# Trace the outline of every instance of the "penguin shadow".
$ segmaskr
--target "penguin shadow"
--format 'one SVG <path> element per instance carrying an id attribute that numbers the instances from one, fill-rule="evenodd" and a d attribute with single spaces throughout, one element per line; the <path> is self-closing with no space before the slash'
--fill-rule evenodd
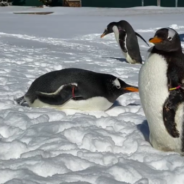
<path id="1" fill-rule="evenodd" d="M 117 101 L 115 101 L 111 107 L 111 108 L 119 106 L 123 106 Z"/>
<path id="2" fill-rule="evenodd" d="M 111 57 L 101 57 L 104 58 L 113 59 L 117 60 L 121 62 L 125 62 L 128 63 L 126 59 L 125 58 L 121 58 Z"/>
<path id="3" fill-rule="evenodd" d="M 134 103 L 131 103 L 127 105 L 130 106 L 140 106 L 140 104 L 136 103 L 138 104 Z"/>
<path id="4" fill-rule="evenodd" d="M 26 107 L 30 107 L 27 103 L 23 103 L 22 105 L 21 103 L 21 106 Z M 18 103 L 18 105 L 19 105 L 19 104 Z"/>
<path id="5" fill-rule="evenodd" d="M 125 58 L 120 58 L 112 57 L 103 57 L 101 58 L 113 59 L 121 62 L 130 63 L 128 62 L 127 61 Z M 146 60 L 142 60 L 143 64 L 145 61 Z M 150 52 L 148 48 L 148 50 L 150 53 L 151 51 L 150 49 Z"/>
<path id="6" fill-rule="evenodd" d="M 109 108 L 112 109 L 114 107 L 120 106 L 123 107 L 125 106 L 123 106 L 118 102 L 120 101 L 115 101 L 111 107 Z M 131 103 L 126 106 L 139 106 L 141 104 Z"/>
<path id="7" fill-rule="evenodd" d="M 31 107 L 26 103 L 18 104 L 15 100 L 16 104 L 16 105 L 24 107 Z"/>
<path id="8" fill-rule="evenodd" d="M 110 110 L 114 108 L 114 107 L 118 107 L 123 106 L 117 101 L 115 101 L 112 106 L 108 109 L 106 110 Z"/>
<path id="9" fill-rule="evenodd" d="M 147 121 L 145 119 L 142 123 L 142 124 L 137 125 L 137 129 L 143 134 L 144 138 L 147 142 L 151 142 L 149 140 L 149 135 L 150 133 Z"/>
<path id="10" fill-rule="evenodd" d="M 183 34 L 179 34 L 180 39 L 183 43 L 184 41 L 184 32 Z"/>

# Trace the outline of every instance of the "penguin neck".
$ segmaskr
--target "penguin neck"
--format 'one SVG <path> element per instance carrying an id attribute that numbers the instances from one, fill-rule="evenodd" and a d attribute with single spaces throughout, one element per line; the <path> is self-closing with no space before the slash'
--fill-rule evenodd
<path id="1" fill-rule="evenodd" d="M 174 58 L 175 56 L 179 57 L 178 56 L 182 55 L 182 48 L 180 48 L 177 50 L 168 52 L 160 50 L 159 50 L 154 46 L 151 52 L 153 55 L 155 53 L 163 56 L 164 57 L 169 59 L 165 59 L 167 60 L 167 62 L 171 60 L 169 58 Z"/>
<path id="2" fill-rule="evenodd" d="M 123 90 L 119 90 L 113 89 L 108 91 L 110 92 L 108 93 L 109 95 L 109 99 L 112 103 L 113 102 L 120 96 L 124 94 Z M 115 90 L 115 91 L 114 92 L 114 90 Z"/>
<path id="3" fill-rule="evenodd" d="M 168 51 L 161 50 L 157 49 L 154 45 L 152 52 L 155 53 L 164 53 L 162 54 L 166 53 L 173 54 L 173 53 L 177 53 L 177 54 L 182 52 L 182 47 L 180 47 L 177 49 L 170 50 Z"/>
<path id="4" fill-rule="evenodd" d="M 112 85 L 109 81 L 107 84 L 106 82 L 106 88 L 105 86 L 106 90 L 106 97 L 107 97 L 109 101 L 113 103 L 118 97 L 125 93 L 123 90 L 117 89 L 114 87 Z"/>

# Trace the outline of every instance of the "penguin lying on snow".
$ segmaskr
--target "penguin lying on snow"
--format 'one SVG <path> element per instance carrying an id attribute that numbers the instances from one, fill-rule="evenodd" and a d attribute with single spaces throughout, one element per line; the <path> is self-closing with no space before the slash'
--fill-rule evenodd
<path id="1" fill-rule="evenodd" d="M 100 110 L 104 111 L 111 107 L 115 100 L 121 95 L 125 93 L 132 92 L 137 92 L 138 88 L 127 84 L 123 81 L 112 75 L 99 73 L 94 72 L 82 69 L 73 68 L 69 68 L 58 71 L 53 71 L 45 74 L 36 79 L 32 84 L 26 94 L 22 97 L 15 101 L 20 104 L 27 102 L 29 106 L 34 107 L 48 107 L 58 109 L 67 109 L 90 110 Z"/>
<path id="2" fill-rule="evenodd" d="M 156 44 L 153 48 L 147 61 L 142 67 L 139 74 L 139 91 L 141 101 L 148 123 L 150 131 L 150 141 L 153 146 L 158 149 L 166 151 L 174 151 L 184 153 L 184 121 L 183 117 L 184 97 L 183 85 L 184 81 L 184 56 L 182 52 L 181 44 L 180 39 L 178 33 L 174 29 L 168 28 L 162 28 L 156 32 L 154 37 L 149 40 L 150 42 Z"/>
<path id="3" fill-rule="evenodd" d="M 144 39 L 142 36 L 135 32 L 131 25 L 126 21 L 124 20 L 117 22 L 112 22 L 109 24 L 108 25 L 101 37 L 102 38 L 106 35 L 110 33 L 114 32 L 116 40 L 118 43 L 127 61 L 132 64 L 138 63 L 142 64 L 142 60 L 139 47 L 137 37 L 135 36 L 139 36 L 149 47 L 149 45 Z"/>

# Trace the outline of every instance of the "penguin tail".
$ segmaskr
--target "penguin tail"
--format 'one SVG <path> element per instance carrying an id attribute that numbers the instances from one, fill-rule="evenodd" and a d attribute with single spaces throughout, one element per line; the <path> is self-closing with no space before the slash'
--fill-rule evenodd
<path id="1" fill-rule="evenodd" d="M 137 36 L 141 39 L 149 46 L 149 45 L 145 39 L 139 34 L 136 32 L 135 31 L 136 36 Z"/>
<path id="2" fill-rule="evenodd" d="M 18 104 L 23 106 L 26 102 L 25 98 L 24 97 L 24 96 L 21 97 L 13 100 L 17 101 L 15 102 Z"/>

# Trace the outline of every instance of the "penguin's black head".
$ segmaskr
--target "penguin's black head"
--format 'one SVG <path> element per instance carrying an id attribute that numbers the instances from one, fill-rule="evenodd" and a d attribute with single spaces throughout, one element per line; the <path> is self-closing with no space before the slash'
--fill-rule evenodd
<path id="1" fill-rule="evenodd" d="M 170 52 L 179 50 L 181 49 L 181 45 L 179 36 L 178 34 L 174 29 L 170 28 L 161 28 L 163 29 L 159 29 L 155 34 L 154 37 L 149 39 L 149 43 L 150 42 L 154 44 L 155 44 L 156 49 L 161 50 L 166 52 Z"/>
<path id="2" fill-rule="evenodd" d="M 106 28 L 101 36 L 102 39 L 104 36 L 113 32 L 113 27 L 116 26 L 117 26 L 117 22 L 112 22 L 106 26 L 108 27 Z"/>
<path id="3" fill-rule="evenodd" d="M 112 99 L 113 97 L 112 101 L 117 99 L 120 95 L 131 92 L 136 92 L 140 91 L 138 89 L 138 87 L 133 86 L 126 83 L 118 78 L 117 78 L 113 76 L 114 77 L 111 77 L 108 81 L 107 90 L 109 91 L 109 95 L 111 96 Z"/>

